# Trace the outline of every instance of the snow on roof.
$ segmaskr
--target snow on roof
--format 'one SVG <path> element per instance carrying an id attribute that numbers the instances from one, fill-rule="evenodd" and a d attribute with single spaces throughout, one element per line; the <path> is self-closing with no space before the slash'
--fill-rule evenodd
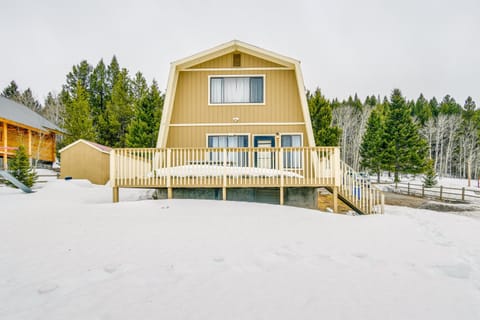
<path id="1" fill-rule="evenodd" d="M 112 148 L 104 145 L 98 144 L 98 143 L 82 139 L 80 139 L 76 141 L 59 150 L 60 153 L 78 144 L 79 143 L 83 143 L 88 145 L 101 152 L 106 153 L 111 153 L 109 152 L 113 149 Z"/>
<path id="2" fill-rule="evenodd" d="M 52 131 L 62 131 L 62 129 L 57 126 L 40 115 L 27 107 L 19 103 L 4 97 L 0 97 L 0 118 L 13 121 L 17 123 L 22 124 L 37 129 L 45 131 L 45 130 Z"/>

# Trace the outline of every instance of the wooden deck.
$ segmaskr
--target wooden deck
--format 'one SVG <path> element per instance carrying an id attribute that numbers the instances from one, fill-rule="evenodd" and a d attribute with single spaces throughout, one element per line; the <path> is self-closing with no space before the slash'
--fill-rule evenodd
<path id="1" fill-rule="evenodd" d="M 110 179 L 113 190 L 113 201 L 118 202 L 118 188 L 167 188 L 169 198 L 172 198 L 172 188 L 221 188 L 225 200 L 227 188 L 257 188 L 276 187 L 280 188 L 280 204 L 283 204 L 284 187 L 328 187 L 334 195 L 334 211 L 338 195 L 360 213 L 379 213 L 383 211 L 383 196 L 381 192 L 360 179 L 355 171 L 340 161 L 339 147 L 292 147 L 288 148 L 135 148 L 113 149 L 110 154 Z"/>

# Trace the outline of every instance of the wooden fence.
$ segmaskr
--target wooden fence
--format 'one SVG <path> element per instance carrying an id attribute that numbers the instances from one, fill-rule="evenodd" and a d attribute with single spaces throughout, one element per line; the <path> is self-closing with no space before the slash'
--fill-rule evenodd
<path id="1" fill-rule="evenodd" d="M 436 186 L 428 188 L 421 184 L 405 183 L 396 183 L 395 186 L 394 192 L 408 195 L 428 198 L 441 200 L 442 201 L 450 201 L 471 202 L 480 201 L 480 191 L 472 188 L 468 188 L 464 187 L 460 188 L 458 187 L 454 187 Z"/>

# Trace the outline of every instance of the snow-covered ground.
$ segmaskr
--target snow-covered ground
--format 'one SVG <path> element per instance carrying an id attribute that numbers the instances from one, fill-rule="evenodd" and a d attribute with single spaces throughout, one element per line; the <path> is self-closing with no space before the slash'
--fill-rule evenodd
<path id="1" fill-rule="evenodd" d="M 386 215 L 348 216 L 290 207 L 248 203 L 197 200 L 137 200 L 146 197 L 146 192 L 139 190 L 120 190 L 121 203 L 111 204 L 111 189 L 103 186 L 94 186 L 85 181 L 46 179 L 33 194 L 24 194 L 17 190 L 0 186 L 0 319 L 315 319 L 480 319 L 480 219 L 445 213 L 400 207 L 386 207 Z"/>

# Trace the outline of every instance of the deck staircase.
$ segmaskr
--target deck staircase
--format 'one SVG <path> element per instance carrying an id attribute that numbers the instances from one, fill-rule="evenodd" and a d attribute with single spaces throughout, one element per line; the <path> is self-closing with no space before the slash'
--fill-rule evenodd
<path id="1" fill-rule="evenodd" d="M 384 213 L 384 197 L 383 192 L 371 184 L 368 178 L 362 176 L 351 167 L 344 162 L 340 160 L 340 185 L 338 188 L 338 198 L 359 214 L 373 214 Z M 333 187 L 327 187 L 327 190 L 333 193 Z"/>

